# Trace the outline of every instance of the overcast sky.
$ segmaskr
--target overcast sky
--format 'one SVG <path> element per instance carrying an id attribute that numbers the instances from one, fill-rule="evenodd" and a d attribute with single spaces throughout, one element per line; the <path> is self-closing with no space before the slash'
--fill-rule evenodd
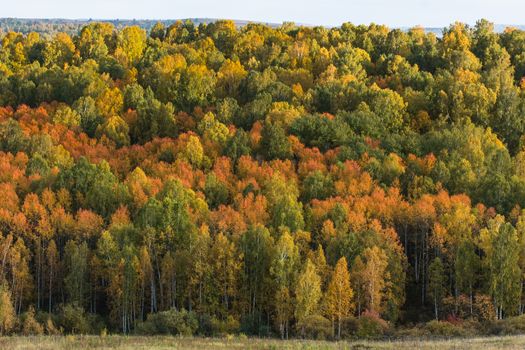
<path id="1" fill-rule="evenodd" d="M 525 0 L 307 0 L 260 0 L 256 1 L 246 0 L 0 0 L 0 17 L 94 19 L 171 19 L 204 17 L 213 18 L 243 19 L 256 21 L 273 22 L 293 21 L 299 23 L 337 26 L 348 21 L 358 24 L 367 24 L 372 22 L 394 26 L 405 26 L 422 25 L 428 27 L 443 27 L 457 20 L 473 25 L 477 19 L 486 18 L 497 24 L 525 24 Z"/>

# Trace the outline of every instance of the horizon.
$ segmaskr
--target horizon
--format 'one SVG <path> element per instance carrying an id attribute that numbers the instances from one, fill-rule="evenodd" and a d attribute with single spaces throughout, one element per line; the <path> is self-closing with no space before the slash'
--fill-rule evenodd
<path id="1" fill-rule="evenodd" d="M 315 26 L 338 27 L 343 23 L 366 24 L 374 23 L 386 25 L 390 27 L 408 27 L 421 26 L 435 28 L 442 28 L 457 21 L 473 25 L 477 19 L 485 18 L 491 22 L 504 25 L 520 25 L 524 22 L 521 15 L 525 10 L 525 4 L 515 0 L 501 0 L 496 3 L 490 0 L 466 0 L 460 1 L 444 0 L 439 3 L 427 0 L 399 0 L 394 4 L 384 0 L 327 0 L 322 4 L 309 0 L 300 1 L 294 0 L 289 1 L 269 0 L 263 3 L 254 3 L 237 0 L 224 0 L 220 2 L 209 0 L 197 0 L 190 3 L 174 0 L 151 0 L 147 2 L 140 0 L 93 0 L 88 3 L 76 0 L 50 0 L 43 2 L 39 0 L 22 0 L 6 4 L 3 9 L 3 18 L 87 20 L 93 18 L 100 20 L 168 20 L 192 18 L 231 19 L 254 22 L 273 23 L 293 22 Z"/>
<path id="2" fill-rule="evenodd" d="M 476 22 L 480 20 L 485 19 L 493 24 L 495 31 L 499 28 L 502 29 L 509 27 L 525 27 L 525 21 L 521 23 L 499 23 L 491 21 L 486 18 L 480 18 L 472 22 L 465 22 L 458 20 L 453 21 L 447 24 L 440 26 L 433 26 L 421 24 L 409 25 L 396 25 L 394 26 L 379 22 L 359 23 L 351 21 L 343 22 L 337 25 L 328 25 L 290 21 L 277 22 L 261 20 L 253 20 L 241 18 L 211 17 L 156 18 L 116 18 L 112 17 L 104 18 L 89 17 L 83 18 L 55 17 L 0 17 L 0 20 L 12 20 L 35 21 L 60 21 L 83 22 L 97 22 L 112 21 L 119 22 L 146 21 L 150 22 L 157 21 L 161 22 L 192 21 L 206 21 L 213 22 L 221 20 L 229 20 L 242 23 L 257 23 L 269 25 L 281 25 L 285 23 L 293 23 L 299 26 L 321 27 L 332 28 L 337 28 L 346 23 L 350 23 L 354 25 L 363 25 L 368 26 L 373 24 L 380 25 L 384 25 L 391 29 L 408 29 L 416 27 L 421 27 L 425 29 L 445 29 L 450 25 L 459 22 L 471 27 L 475 26 Z"/>

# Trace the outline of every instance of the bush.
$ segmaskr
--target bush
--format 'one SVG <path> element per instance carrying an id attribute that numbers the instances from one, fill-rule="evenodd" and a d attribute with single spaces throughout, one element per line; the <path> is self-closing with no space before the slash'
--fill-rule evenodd
<path id="1" fill-rule="evenodd" d="M 434 320 L 427 323 L 423 328 L 426 333 L 431 336 L 449 337 L 458 336 L 464 336 L 468 333 L 464 328 L 459 325 L 455 325 L 449 322 Z"/>
<path id="2" fill-rule="evenodd" d="M 215 335 L 225 335 L 239 332 L 240 325 L 239 321 L 238 321 L 231 316 L 228 316 L 226 320 L 220 320 L 216 318 L 211 318 L 212 334 Z"/>
<path id="3" fill-rule="evenodd" d="M 99 333 L 100 329 L 104 328 L 104 324 L 98 316 L 91 314 L 87 314 L 83 308 L 74 303 L 72 304 L 68 304 L 61 307 L 58 319 L 58 323 L 61 328 L 63 328 L 66 333 L 81 334 L 90 334 Z"/>
<path id="4" fill-rule="evenodd" d="M 496 313 L 492 302 L 492 298 L 490 296 L 481 294 L 476 294 L 474 301 L 474 313 L 476 317 L 479 321 L 491 321 L 495 320 Z"/>
<path id="5" fill-rule="evenodd" d="M 197 331 L 199 324 L 194 312 L 189 312 L 183 309 L 179 311 L 172 308 L 171 310 L 160 312 L 153 314 L 149 314 L 146 321 L 139 323 L 136 328 L 137 333 L 146 335 L 149 334 L 162 334 L 183 335 L 187 336 L 192 335 Z"/>
<path id="6" fill-rule="evenodd" d="M 43 311 L 39 311 L 36 315 L 36 319 L 44 328 L 45 333 L 48 335 L 57 335 L 61 334 L 63 330 L 58 327 L 57 325 L 59 322 L 59 316 L 55 314 L 48 313 Z"/>
<path id="7" fill-rule="evenodd" d="M 324 317 L 320 315 L 310 315 L 296 325 L 299 333 L 305 337 L 310 339 L 314 339 L 323 340 L 331 337 L 332 333 L 332 325 L 330 321 Z"/>
<path id="8" fill-rule="evenodd" d="M 45 324 L 45 331 L 47 335 L 59 335 L 62 333 L 61 329 L 58 329 L 51 318 L 49 318 L 45 321 L 44 326 Z"/>
<path id="9" fill-rule="evenodd" d="M 388 322 L 380 318 L 378 314 L 373 312 L 365 311 L 358 320 L 357 325 L 357 332 L 356 334 L 358 338 L 374 339 L 379 338 L 385 335 L 390 328 Z"/>
<path id="10" fill-rule="evenodd" d="M 27 336 L 30 335 L 40 335 L 44 333 L 44 329 L 42 325 L 36 320 L 35 315 L 35 311 L 33 307 L 34 306 L 31 306 L 28 311 L 24 314 L 22 318 L 23 318 L 22 333 Z"/>
<path id="11" fill-rule="evenodd" d="M 525 315 L 519 315 L 521 316 L 512 317 L 502 320 L 494 321 L 487 323 L 486 333 L 490 335 L 512 335 L 521 334 L 525 333 Z"/>

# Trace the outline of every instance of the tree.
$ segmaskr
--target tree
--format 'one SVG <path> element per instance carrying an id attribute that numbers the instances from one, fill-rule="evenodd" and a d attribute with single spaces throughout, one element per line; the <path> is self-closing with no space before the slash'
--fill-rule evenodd
<path id="1" fill-rule="evenodd" d="M 116 87 L 112 89 L 107 88 L 96 100 L 96 106 L 101 115 L 107 118 L 118 115 L 122 112 L 123 104 L 124 103 L 123 98 L 122 92 Z"/>
<path id="2" fill-rule="evenodd" d="M 17 320 L 15 311 L 11 297 L 11 293 L 6 283 L 3 283 L 0 287 L 0 331 L 2 335 L 9 334 L 14 328 Z"/>
<path id="3" fill-rule="evenodd" d="M 299 256 L 298 248 L 296 247 L 292 238 L 288 232 L 284 231 L 276 244 L 274 255 L 270 268 L 270 273 L 272 276 L 276 287 L 274 299 L 274 305 L 276 313 L 276 320 L 278 323 L 279 330 L 282 338 L 288 337 L 289 325 L 289 321 L 292 315 L 293 309 L 291 301 L 291 291 L 295 282 L 296 266 L 298 262 Z"/>
<path id="4" fill-rule="evenodd" d="M 118 148 L 119 147 L 126 146 L 130 144 L 129 128 L 127 123 L 119 116 L 114 116 L 109 118 L 102 124 L 97 128 L 96 132 L 97 136 L 105 135 L 107 137 L 111 140 L 114 141 Z"/>
<path id="5" fill-rule="evenodd" d="M 218 293 L 220 293 L 220 306 L 218 309 L 218 315 L 220 315 L 222 319 L 226 319 L 230 307 L 237 294 L 237 280 L 238 272 L 242 267 L 240 261 L 243 258 L 236 253 L 234 244 L 229 242 L 228 238 L 221 233 L 219 233 L 216 237 L 211 249 L 210 253 L 212 273 L 212 282 L 215 286 L 213 289 Z"/>
<path id="6" fill-rule="evenodd" d="M 82 307 L 86 304 L 86 299 L 88 291 L 88 248 L 86 242 L 78 243 L 72 240 L 69 240 L 66 245 L 64 252 L 65 256 L 65 265 L 67 268 L 66 274 L 64 279 L 64 283 L 69 302 Z"/>
<path id="7" fill-rule="evenodd" d="M 261 135 L 261 141 L 260 148 L 265 157 L 270 160 L 275 159 L 283 159 L 290 158 L 292 154 L 291 146 L 282 127 L 277 124 L 273 124 L 268 122 L 265 122 Z"/>
<path id="8" fill-rule="evenodd" d="M 48 245 L 46 252 L 47 265 L 46 267 L 48 274 L 47 278 L 48 290 L 48 312 L 51 313 L 53 304 L 53 295 L 55 294 L 58 287 L 58 281 L 60 265 L 60 259 L 57 247 L 55 241 L 51 240 Z"/>
<path id="9" fill-rule="evenodd" d="M 212 102 L 216 79 L 213 71 L 208 70 L 206 66 L 193 64 L 183 71 L 181 77 L 181 84 L 179 92 L 178 102 L 177 106 L 181 109 L 190 112 L 197 106 L 207 106 Z"/>
<path id="10" fill-rule="evenodd" d="M 368 311 L 380 313 L 381 311 L 381 303 L 385 289 L 386 280 L 388 279 L 387 272 L 388 259 L 385 253 L 381 248 L 375 246 L 364 250 L 363 255 L 366 262 L 363 274 L 366 281 L 366 296 L 368 308 Z"/>
<path id="11" fill-rule="evenodd" d="M 120 49 L 122 53 L 129 63 L 132 65 L 136 64 L 142 55 L 144 50 L 146 47 L 146 32 L 138 26 L 132 26 L 130 27 L 126 27 L 119 32 L 117 40 L 118 50 Z"/>
<path id="12" fill-rule="evenodd" d="M 152 89 L 147 89 L 145 93 L 144 98 L 139 100 L 137 107 L 137 120 L 130 127 L 131 139 L 135 142 L 144 142 L 149 141 L 155 137 L 174 137 L 177 131 L 177 127 L 174 115 L 175 111 L 173 105 L 170 103 L 163 103 L 155 98 Z"/>
<path id="13" fill-rule="evenodd" d="M 39 335 L 43 334 L 44 330 L 42 325 L 35 319 L 35 311 L 33 306 L 30 306 L 29 310 L 26 312 L 25 317 L 22 328 L 22 332 L 25 336 L 34 335 Z"/>
<path id="14" fill-rule="evenodd" d="M 480 234 L 481 238 L 482 246 L 485 252 L 485 257 L 484 262 L 488 269 L 489 273 L 489 289 L 492 296 L 497 318 L 502 319 L 504 315 L 513 315 L 517 313 L 521 294 L 521 277 L 522 273 L 519 264 L 519 257 L 520 251 L 517 234 L 515 228 L 509 223 L 504 223 L 504 217 L 497 216 L 489 222 L 488 228 L 482 230 Z"/>
<path id="15" fill-rule="evenodd" d="M 476 254 L 475 247 L 471 242 L 463 242 L 459 247 L 456 254 L 455 263 L 455 279 L 457 284 L 456 288 L 461 292 L 468 293 L 470 302 L 470 313 L 473 314 L 474 290 L 474 286 L 478 278 L 478 273 L 480 266 L 480 260 L 478 255 Z"/>
<path id="16" fill-rule="evenodd" d="M 445 280 L 445 273 L 443 264 L 440 258 L 436 257 L 429 266 L 429 289 L 428 287 L 429 294 L 433 301 L 434 307 L 434 313 L 437 321 L 439 317 L 439 308 L 446 293 Z"/>
<path id="17" fill-rule="evenodd" d="M 109 51 L 108 46 L 109 40 L 114 28 L 112 24 L 106 23 L 97 23 L 95 22 L 83 27 L 77 40 L 77 47 L 78 47 L 82 58 L 86 59 L 91 58 L 100 58 L 106 55 Z"/>
<path id="18" fill-rule="evenodd" d="M 303 272 L 299 275 L 295 289 L 296 300 L 295 305 L 295 317 L 298 323 L 299 324 L 303 324 L 301 332 L 304 334 L 304 326 L 303 322 L 310 316 L 316 314 L 319 302 L 322 294 L 321 291 L 321 281 L 319 276 L 317 273 L 315 265 L 307 258 Z"/>
<path id="19" fill-rule="evenodd" d="M 351 285 L 354 292 L 354 296 L 357 309 L 357 314 L 359 318 L 365 307 L 365 299 L 367 283 L 367 276 L 365 275 L 365 271 L 366 267 L 362 260 L 361 256 L 357 256 L 352 266 L 350 273 Z"/>
<path id="20" fill-rule="evenodd" d="M 247 73 L 242 64 L 238 61 L 232 61 L 228 58 L 223 64 L 219 70 L 217 74 L 217 93 L 219 97 L 231 97 L 235 98 L 238 97 L 238 90 L 241 82 L 247 74 Z"/>
<path id="21" fill-rule="evenodd" d="M 249 228 L 247 232 L 242 235 L 239 243 L 243 258 L 242 282 L 241 284 L 248 307 L 248 314 L 251 315 L 254 325 L 259 325 L 263 322 L 262 313 L 270 314 L 271 298 L 273 298 L 271 284 L 270 268 L 272 263 L 274 244 L 274 240 L 268 229 L 261 225 L 256 225 Z"/>
<path id="22" fill-rule="evenodd" d="M 333 324 L 337 320 L 337 337 L 341 338 L 341 328 L 343 320 L 352 314 L 354 307 L 354 305 L 352 301 L 354 293 L 350 283 L 350 278 L 346 258 L 342 257 L 337 262 L 325 295 L 325 310 L 326 314 L 332 321 Z"/>

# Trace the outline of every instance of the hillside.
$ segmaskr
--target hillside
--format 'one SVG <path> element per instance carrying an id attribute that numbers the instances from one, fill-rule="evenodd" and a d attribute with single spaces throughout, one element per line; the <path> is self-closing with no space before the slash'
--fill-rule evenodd
<path id="1" fill-rule="evenodd" d="M 348 22 L 337 28 L 213 21 L 209 24 L 140 22 L 91 23 L 20 22 L 30 28 L 40 26 L 48 34 L 7 32 L 1 35 L 0 60 L 0 334 L 116 333 L 201 335 L 241 334 L 260 337 L 361 338 L 513 334 L 525 330 L 524 302 L 525 256 L 525 32 L 519 29 L 497 32 L 489 21 L 481 20 L 471 27 L 457 22 L 447 27 L 439 37 L 420 28 L 401 30 L 379 25 L 355 26 Z"/>

